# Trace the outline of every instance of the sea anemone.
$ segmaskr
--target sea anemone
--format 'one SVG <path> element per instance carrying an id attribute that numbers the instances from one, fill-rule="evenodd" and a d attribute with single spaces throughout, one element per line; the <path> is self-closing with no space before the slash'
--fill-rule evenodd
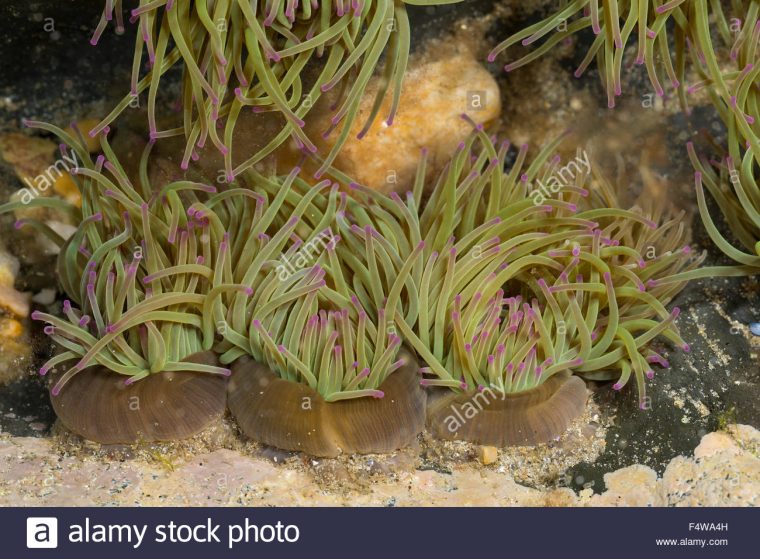
<path id="1" fill-rule="evenodd" d="M 753 274 L 760 268 L 760 187 L 758 181 L 758 170 L 760 166 L 760 50 L 760 3 L 750 2 L 730 50 L 730 59 L 736 65 L 733 71 L 725 71 L 715 55 L 710 34 L 702 33 L 698 44 L 700 68 L 705 79 L 689 88 L 693 91 L 706 87 L 718 114 L 726 125 L 727 149 L 719 161 L 700 157 L 691 142 L 687 144 L 687 151 L 694 167 L 699 211 L 706 229 L 713 242 L 728 256 L 741 265 L 732 271 L 726 268 L 716 270 L 722 275 Z M 735 247 L 719 232 L 710 215 L 704 192 L 705 185 L 723 214 L 733 235 L 750 253 L 745 252 Z M 705 6 L 699 2 L 697 9 L 702 12 L 702 22 L 706 18 Z M 723 23 L 720 27 L 726 41 L 730 37 Z"/>
<path id="2" fill-rule="evenodd" d="M 726 80 L 739 82 L 757 80 L 757 72 L 751 73 L 752 66 L 757 60 L 757 41 L 760 30 L 757 25 L 758 3 L 752 0 L 732 3 L 734 18 L 730 25 L 720 2 L 702 0 L 644 1 L 580 0 L 568 3 L 552 15 L 514 34 L 498 45 L 489 53 L 488 60 L 492 63 L 500 53 L 519 42 L 528 47 L 555 31 L 540 47 L 504 67 L 507 72 L 525 65 L 540 57 L 561 41 L 590 27 L 596 37 L 575 73 L 579 78 L 596 56 L 600 77 L 607 93 L 608 106 L 613 109 L 616 97 L 622 94 L 621 70 L 624 64 L 623 57 L 629 39 L 635 34 L 637 41 L 635 64 L 645 65 L 651 83 L 658 97 L 665 94 L 661 79 L 663 71 L 678 94 L 682 107 L 687 108 L 686 92 L 690 93 L 709 82 L 719 86 L 719 94 L 730 110 L 739 110 L 731 106 L 731 96 L 727 94 Z M 711 41 L 711 26 L 717 28 L 718 33 L 727 45 L 731 45 L 730 57 L 741 62 L 743 71 L 722 76 Z M 705 80 L 686 89 L 685 74 L 688 61 L 705 76 Z M 736 20 L 742 23 L 742 29 L 733 38 L 731 32 Z M 669 35 L 672 31 L 672 49 Z"/>
<path id="3" fill-rule="evenodd" d="M 268 155 L 290 137 L 304 150 L 314 152 L 318 149 L 303 131 L 304 119 L 321 95 L 340 85 L 340 93 L 334 104 L 333 128 L 342 125 L 342 130 L 321 171 L 325 171 L 346 139 L 357 112 L 362 95 L 383 54 L 386 58 L 383 71 L 384 85 L 378 92 L 374 109 L 364 127 L 365 131 L 372 124 L 389 89 L 393 88 L 393 103 L 386 122 L 392 123 L 398 104 L 409 52 L 410 30 L 405 4 L 430 6 L 457 2 L 461 0 L 367 0 L 307 1 L 293 0 L 210 2 L 206 0 L 182 2 L 141 0 L 140 5 L 132 10 L 130 21 L 138 23 L 130 92 L 92 132 L 94 136 L 114 121 L 143 91 L 148 91 L 148 120 L 151 139 L 183 134 L 187 142 L 182 164 L 185 168 L 193 154 L 210 140 L 224 156 L 226 174 L 229 181 Z M 256 112 L 276 112 L 284 121 L 280 132 L 262 149 L 237 166 L 232 165 L 233 132 L 240 112 L 247 106 Z M 184 122 L 181 127 L 159 131 L 156 113 L 156 98 L 161 76 L 180 61 L 184 67 L 181 102 Z M 122 26 L 120 1 L 107 0 L 101 19 L 90 43 L 96 44 L 107 24 L 116 15 L 117 29 Z M 316 79 L 305 79 L 304 69 L 317 58 L 321 63 Z M 216 133 L 219 118 L 226 118 L 223 134 Z M 140 78 L 144 53 L 150 70 Z"/>
<path id="4" fill-rule="evenodd" d="M 709 275 L 711 269 L 722 275 L 737 275 L 756 274 L 760 268 L 760 186 L 757 176 L 760 165 L 755 157 L 753 148 L 743 150 L 735 135 L 729 137 L 730 153 L 717 163 L 698 156 L 692 142 L 687 146 L 690 157 L 695 168 L 695 179 L 699 211 L 708 234 L 719 249 L 741 266 L 716 270 L 715 267 L 706 269 Z M 726 218 L 726 222 L 733 235 L 745 248 L 748 252 L 738 249 L 720 233 L 710 214 L 705 195 L 705 186 Z M 749 139 L 750 147 L 753 143 L 756 149 L 760 148 L 760 143 Z"/>
<path id="5" fill-rule="evenodd" d="M 517 445 L 532 445 L 545 442 L 565 431 L 570 422 L 584 412 L 587 394 L 583 380 L 569 375 L 568 368 L 580 365 L 579 350 L 565 345 L 565 316 L 554 316 L 550 310 L 542 313 L 537 300 L 522 306 L 520 296 L 507 298 L 501 290 L 484 305 L 480 305 L 480 298 L 476 297 L 465 307 L 460 307 L 461 298 L 456 298 L 451 316 L 452 335 L 448 341 L 450 348 L 444 362 L 429 361 L 437 368 L 444 364 L 449 377 L 423 381 L 429 385 L 446 385 L 460 388 L 463 393 L 449 393 L 435 399 L 429 410 L 429 422 L 432 432 L 440 438 L 469 440 L 473 442 L 498 446 Z M 424 372 L 434 373 L 432 366 Z M 571 323 L 571 334 L 577 327 Z"/>
<path id="6" fill-rule="evenodd" d="M 280 345 L 271 348 L 265 357 L 254 360 L 244 356 L 235 362 L 229 392 L 229 407 L 244 433 L 258 441 L 285 449 L 305 452 L 317 456 L 335 456 L 341 453 L 365 453 L 390 452 L 408 445 L 424 427 L 426 396 L 419 383 L 418 367 L 413 356 L 405 352 L 399 354 L 400 338 L 394 335 L 388 336 L 387 348 L 381 345 L 385 334 L 378 331 L 374 339 L 366 332 L 371 324 L 363 310 L 354 324 L 348 311 L 321 311 L 301 323 L 306 316 L 296 304 L 285 330 L 290 333 L 291 346 Z M 275 342 L 257 320 L 254 327 L 274 346 Z M 312 296 L 303 305 L 317 302 Z"/>
<path id="7" fill-rule="evenodd" d="M 105 134 L 100 137 L 103 153 L 93 163 L 83 144 L 63 130 L 44 123 L 26 123 L 56 134 L 78 154 L 80 165 L 73 173 L 82 198 L 81 215 L 75 207 L 68 210 L 79 217 L 77 230 L 66 242 L 61 239 L 57 273 L 62 287 L 71 300 L 64 301 L 62 317 L 36 311 L 31 318 L 48 323 L 44 331 L 62 350 L 41 367 L 40 374 L 54 373 L 51 391 L 53 406 L 64 424 L 75 432 L 101 442 L 127 442 L 181 438 L 196 433 L 224 412 L 226 379 L 231 370 L 219 366 L 214 355 L 203 350 L 202 312 L 208 293 L 242 287 L 212 285 L 213 271 L 211 265 L 224 254 L 224 242 L 210 222 L 197 215 L 188 215 L 180 195 L 196 192 L 207 198 L 217 190 L 213 186 L 187 181 L 174 182 L 154 191 L 147 178 L 147 159 L 151 145 L 144 150 L 138 187 L 131 182 L 110 147 Z M 65 206 L 51 199 L 39 198 L 29 204 Z M 44 231 L 45 225 L 21 219 L 16 226 L 34 225 Z M 16 210 L 17 203 L 3 206 L 0 211 Z"/>
<path id="8" fill-rule="evenodd" d="M 188 356 L 176 371 L 152 374 L 139 382 L 127 385 L 121 377 L 105 366 L 88 367 L 69 380 L 61 393 L 51 399 L 54 411 L 66 428 L 86 439 L 106 444 L 128 444 L 138 442 L 167 441 L 188 438 L 202 431 L 221 416 L 226 408 L 226 383 L 224 377 L 195 371 L 194 367 L 200 365 L 205 368 L 217 366 L 216 356 L 208 351 Z"/>
<path id="9" fill-rule="evenodd" d="M 758 84 L 760 77 L 760 22 L 760 5 L 756 2 L 739 2 L 735 9 L 740 10 L 730 24 L 736 35 L 732 37 L 725 17 L 717 2 L 715 16 L 720 34 L 726 44 L 730 45 L 729 58 L 734 69 L 726 71 L 715 50 L 710 33 L 708 8 L 705 1 L 696 1 L 693 8 L 696 31 L 694 39 L 695 55 L 694 62 L 703 79 L 687 88 L 690 93 L 706 88 L 716 110 L 728 128 L 732 157 L 736 158 L 733 136 L 737 136 L 749 144 L 748 148 L 754 152 L 755 159 L 760 160 L 760 148 L 757 148 L 760 131 L 760 88 Z"/>
<path id="10" fill-rule="evenodd" d="M 580 77 L 596 56 L 602 82 L 607 92 L 608 107 L 614 108 L 616 97 L 622 94 L 621 72 L 626 46 L 635 30 L 638 44 L 635 64 L 645 65 L 651 82 L 657 95 L 664 96 L 664 91 L 659 76 L 664 68 L 673 88 L 681 92 L 684 81 L 685 45 L 689 35 L 687 22 L 682 1 L 662 2 L 604 0 L 600 3 L 596 0 L 579 0 L 568 3 L 552 15 L 514 34 L 495 47 L 488 56 L 489 62 L 493 62 L 500 53 L 519 42 L 524 46 L 529 46 L 555 31 L 539 48 L 504 67 L 508 72 L 525 65 L 540 57 L 561 41 L 590 27 L 596 37 L 583 60 L 575 72 L 575 77 Z M 674 62 L 669 48 L 668 21 L 673 21 L 672 30 L 676 53 Z"/>
<path id="11" fill-rule="evenodd" d="M 297 169 L 284 180 L 246 172 L 263 197 L 253 211 L 260 219 L 238 221 L 246 230 L 229 228 L 230 266 L 219 267 L 222 282 L 249 285 L 255 295 L 246 301 L 233 295 L 209 300 L 207 308 L 214 318 L 215 330 L 206 333 L 222 363 L 232 363 L 234 374 L 229 390 L 229 407 L 245 433 L 258 441 L 319 456 L 334 456 L 341 452 L 387 452 L 407 445 L 424 427 L 425 395 L 419 384 L 418 369 L 412 356 L 401 350 L 401 340 L 381 304 L 393 305 L 410 273 L 400 268 L 396 288 L 386 288 L 380 277 L 389 278 L 388 270 L 370 279 L 368 269 L 377 271 L 376 252 L 382 249 L 373 246 L 373 228 L 350 221 L 355 210 L 361 224 L 370 218 L 362 206 L 326 180 L 313 186 L 296 177 Z M 239 197 L 233 216 L 246 215 L 245 205 L 251 203 L 250 197 Z M 359 238 L 365 252 L 352 250 Z M 349 240 L 347 249 L 342 249 L 344 234 Z M 403 266 L 400 256 L 394 261 Z"/>
<path id="12" fill-rule="evenodd" d="M 633 375 L 638 383 L 640 406 L 646 407 L 645 378 L 654 375 L 649 363 L 666 361 L 646 345 L 660 334 L 688 350 L 673 324 L 679 310 L 669 312 L 663 307 L 685 283 L 670 278 L 695 268 L 702 260 L 689 261 L 689 247 L 672 247 L 684 234 L 674 219 L 659 225 L 637 212 L 608 206 L 616 201 L 605 182 L 589 197 L 590 168 L 559 166 L 559 157 L 550 157 L 558 142 L 545 147 L 524 170 L 528 147 L 522 146 L 510 171 L 503 171 L 509 145 L 496 146 L 480 129 L 463 144 L 439 178 L 418 223 L 425 246 L 417 321 L 409 322 L 398 311 L 395 319 L 402 334 L 426 363 L 424 385 L 444 387 L 471 395 L 487 390 L 503 395 L 533 391 L 558 374 L 546 396 L 574 394 L 575 398 L 558 397 L 566 406 L 539 406 L 541 398 L 527 397 L 521 401 L 530 404 L 529 417 L 520 432 L 494 427 L 488 423 L 516 421 L 500 413 L 481 414 L 463 434 L 489 444 L 527 444 L 557 436 L 583 408 L 586 392 L 570 387 L 563 393 L 560 384 L 572 382 L 567 370 L 587 376 L 610 376 L 610 369 L 617 370 L 614 389 L 621 389 Z M 664 251 L 645 261 L 644 248 L 659 235 Z M 438 403 L 430 420 L 441 421 L 447 404 Z M 552 410 L 555 415 L 547 418 L 533 409 Z M 433 425 L 434 432 L 444 433 L 449 429 Z M 497 400 L 490 412 L 505 408 Z M 566 181 L 555 191 L 558 176 Z M 463 405 L 462 395 L 449 398 Z"/>

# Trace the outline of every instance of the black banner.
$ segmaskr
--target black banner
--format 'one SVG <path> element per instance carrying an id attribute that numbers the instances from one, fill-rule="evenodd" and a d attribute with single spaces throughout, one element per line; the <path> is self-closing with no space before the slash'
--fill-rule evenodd
<path id="1" fill-rule="evenodd" d="M 502 508 L 444 509 L 363 508 L 359 509 L 315 508 L 130 508 L 0 508 L 3 544 L 0 556 L 8 558 L 127 558 L 180 557 L 184 559 L 228 557 L 302 558 L 306 556 L 337 558 L 470 557 L 572 557 L 616 559 L 757 557 L 760 512 L 756 509 L 510 509 Z"/>

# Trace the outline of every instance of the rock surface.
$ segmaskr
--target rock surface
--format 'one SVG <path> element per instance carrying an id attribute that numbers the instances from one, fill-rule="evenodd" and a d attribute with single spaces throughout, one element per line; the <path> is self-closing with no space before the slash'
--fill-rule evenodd
<path id="1" fill-rule="evenodd" d="M 724 431 L 707 434 L 691 456 L 674 458 L 661 478 L 647 466 L 635 465 L 604 475 L 607 491 L 595 496 L 589 488 L 577 494 L 569 488 L 534 489 L 517 484 L 508 474 L 469 461 L 447 472 L 415 469 L 411 461 L 399 460 L 396 454 L 371 460 L 386 462 L 382 467 L 370 467 L 361 483 L 349 481 L 346 469 L 336 460 L 309 460 L 281 465 L 271 457 L 224 449 L 198 454 L 176 463 L 155 455 L 148 459 L 139 453 L 132 458 L 124 459 L 66 452 L 50 438 L 0 437 L 0 506 L 117 506 L 122 505 L 177 506 L 555 506 L 757 506 L 760 493 L 760 432 L 747 425 L 731 425 Z"/>
<path id="2" fill-rule="evenodd" d="M 22 375 L 25 367 L 31 360 L 31 351 L 29 335 L 27 328 L 30 309 L 30 294 L 17 291 L 15 283 L 20 267 L 18 259 L 6 252 L 4 245 L 0 240 L 0 385 L 10 380 L 15 379 Z"/>
<path id="3" fill-rule="evenodd" d="M 15 281 L 20 269 L 20 265 L 18 259 L 8 253 L 0 241 L 0 310 L 17 318 L 24 318 L 29 315 L 30 307 L 30 296 L 16 290 L 15 285 Z"/>

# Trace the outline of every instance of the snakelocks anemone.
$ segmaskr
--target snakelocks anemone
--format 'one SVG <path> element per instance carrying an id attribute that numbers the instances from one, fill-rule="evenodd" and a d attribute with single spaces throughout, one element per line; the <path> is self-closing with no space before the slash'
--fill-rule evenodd
<path id="1" fill-rule="evenodd" d="M 660 77 L 664 71 L 667 75 L 673 88 L 680 90 L 684 80 L 684 70 L 686 59 L 685 45 L 688 38 L 688 27 L 682 2 L 639 1 L 597 0 L 577 0 L 568 3 L 547 18 L 514 34 L 495 47 L 487 57 L 492 63 L 500 53 L 518 43 L 528 47 L 550 35 L 539 47 L 515 61 L 507 64 L 504 69 L 509 72 L 533 61 L 570 36 L 590 28 L 596 37 L 583 60 L 575 72 L 575 77 L 580 77 L 591 63 L 596 58 L 602 82 L 607 92 L 608 107 L 615 107 L 615 97 L 622 95 L 621 71 L 624 64 L 623 55 L 630 39 L 636 36 L 637 42 L 635 64 L 645 65 L 655 92 L 661 96 L 665 94 Z M 671 30 L 676 51 L 674 60 L 670 53 L 669 36 Z"/>
<path id="2" fill-rule="evenodd" d="M 388 452 L 407 445 L 425 426 L 425 394 L 419 384 L 418 366 L 410 353 L 401 351 L 401 340 L 382 310 L 371 305 L 384 294 L 348 281 L 349 265 L 357 278 L 369 266 L 362 251 L 344 262 L 339 255 L 343 235 L 356 236 L 357 223 L 348 223 L 354 211 L 362 215 L 361 207 L 327 179 L 313 186 L 298 177 L 299 167 L 285 178 L 265 177 L 251 170 L 245 173 L 258 192 L 234 187 L 224 192 L 225 204 L 217 209 L 196 203 L 189 211 L 212 217 L 227 233 L 229 257 L 224 266 L 216 266 L 221 284 L 248 286 L 254 294 L 220 292 L 206 301 L 205 347 L 220 354 L 221 363 L 232 364 L 234 373 L 229 386 L 229 407 L 245 434 L 263 443 L 320 456 L 334 456 L 342 452 Z M 361 300 L 368 300 L 366 311 Z"/>
<path id="3" fill-rule="evenodd" d="M 209 141 L 223 154 L 228 181 L 267 156 L 290 137 L 305 151 L 315 152 L 317 147 L 304 131 L 304 119 L 323 93 L 336 89 L 340 92 L 334 103 L 333 127 L 343 128 L 321 170 L 325 171 L 346 139 L 368 82 L 384 54 L 384 86 L 379 89 L 374 108 L 364 127 L 368 129 L 377 116 L 385 96 L 392 89 L 392 107 L 386 118 L 391 125 L 398 105 L 409 53 L 410 33 L 406 4 L 428 6 L 454 3 L 462 0 L 271 0 L 267 1 L 233 0 L 218 1 L 202 0 L 140 0 L 139 6 L 132 10 L 130 21 L 138 25 L 130 92 L 92 132 L 93 136 L 109 125 L 146 90 L 150 139 L 179 135 L 186 138 L 183 166 Z M 243 110 L 278 113 L 282 120 L 280 132 L 262 149 L 243 161 L 233 166 L 233 134 L 238 117 Z M 184 68 L 181 103 L 184 123 L 179 128 L 159 129 L 156 100 L 161 77 L 179 62 Z M 91 42 L 96 45 L 109 20 L 116 18 L 117 29 L 123 27 L 121 1 L 106 0 L 104 10 Z M 319 70 L 314 78 L 306 78 L 306 69 L 314 62 Z M 149 69 L 143 77 L 141 69 L 145 60 Z M 224 129 L 217 131 L 223 120 Z"/>
<path id="4" fill-rule="evenodd" d="M 725 71 L 717 58 L 709 35 L 703 35 L 703 40 L 699 45 L 701 55 L 699 59 L 704 80 L 691 86 L 690 91 L 706 88 L 717 111 L 726 127 L 728 145 L 719 161 L 699 156 L 692 142 L 686 146 L 694 168 L 699 210 L 708 233 L 713 241 L 724 253 L 742 266 L 735 269 L 736 273 L 756 274 L 760 269 L 760 159 L 760 19 L 760 2 L 752 2 L 736 34 L 729 56 L 734 66 L 733 71 Z M 705 185 L 723 214 L 733 235 L 748 252 L 738 249 L 719 232 L 710 215 L 704 192 Z"/>
<path id="5" fill-rule="evenodd" d="M 657 96 L 665 95 L 663 79 L 666 75 L 672 88 L 677 91 L 682 107 L 687 108 L 686 92 L 693 92 L 695 85 L 686 90 L 686 67 L 694 67 L 708 80 L 716 80 L 725 92 L 725 87 L 711 42 L 711 30 L 715 29 L 730 50 L 732 59 L 736 59 L 744 48 L 744 64 L 756 62 L 758 2 L 754 0 L 732 2 L 728 15 L 718 1 L 696 0 L 649 1 L 589 0 L 577 0 L 568 3 L 548 17 L 512 35 L 493 49 L 488 58 L 492 63 L 501 52 L 519 43 L 527 48 L 546 38 L 538 48 L 505 66 L 505 70 L 509 72 L 541 57 L 566 38 L 590 28 L 596 37 L 575 73 L 580 78 L 595 57 L 610 109 L 615 106 L 615 99 L 622 94 L 621 71 L 628 63 L 624 58 L 626 47 L 635 37 L 636 43 L 634 64 L 645 65 L 651 83 Z M 726 76 L 733 81 L 737 75 Z M 743 81 L 748 76 L 744 75 L 738 78 Z"/>
<path id="6" fill-rule="evenodd" d="M 710 3 L 716 5 L 713 16 L 720 36 L 724 43 L 729 46 L 728 59 L 733 68 L 725 70 L 719 55 L 721 50 L 716 51 L 710 32 L 710 13 L 704 0 L 694 2 L 693 17 L 696 28 L 694 47 L 696 54 L 693 58 L 702 80 L 688 87 L 690 93 L 706 88 L 716 110 L 731 132 L 748 142 L 753 139 L 757 142 L 760 113 L 760 91 L 758 87 L 758 79 L 760 75 L 760 1 L 734 2 L 734 14 L 729 25 L 718 2 Z M 755 158 L 760 159 L 760 150 L 753 148 Z"/>
<path id="7" fill-rule="evenodd" d="M 40 374 L 52 373 L 51 398 L 56 413 L 67 428 L 91 440 L 110 444 L 190 437 L 221 416 L 225 409 L 226 378 L 231 370 L 219 366 L 215 355 L 203 349 L 202 328 L 203 309 L 207 294 L 239 287 L 213 285 L 214 265 L 224 255 L 224 240 L 208 220 L 186 214 L 181 195 L 210 197 L 215 191 L 215 187 L 189 181 L 173 182 L 153 191 L 147 177 L 147 158 L 151 145 L 145 149 L 137 187 L 130 180 L 110 147 L 105 133 L 100 136 L 103 153 L 93 162 L 83 144 L 68 132 L 44 123 L 26 123 L 56 134 L 75 151 L 80 164 L 74 175 L 83 200 L 81 210 L 53 198 L 37 198 L 30 205 L 49 206 L 70 212 L 78 226 L 74 234 L 65 242 L 42 224 L 22 218 L 16 227 L 35 226 L 59 242 L 58 275 L 61 286 L 70 299 L 63 303 L 63 317 L 37 312 L 31 318 L 48 323 L 44 330 L 61 350 L 41 368 Z M 0 207 L 0 212 L 15 211 L 22 201 Z"/>
<path id="8" fill-rule="evenodd" d="M 498 445 L 542 443 L 560 434 L 583 409 L 587 395 L 583 383 L 570 372 L 594 378 L 618 378 L 614 388 L 621 389 L 633 377 L 637 383 L 641 408 L 646 408 L 645 378 L 654 375 L 649 363 L 666 364 L 664 358 L 647 346 L 660 334 L 687 350 L 674 324 L 678 309 L 668 312 L 664 306 L 684 284 L 669 277 L 695 268 L 702 259 L 690 260 L 688 247 L 678 246 L 684 231 L 674 218 L 660 225 L 639 213 L 614 207 L 614 198 L 605 183 L 589 196 L 591 164 L 587 155 L 579 153 L 572 164 L 559 167 L 559 157 L 550 158 L 557 143 L 547 146 L 525 169 L 528 146 L 522 146 L 509 173 L 503 170 L 509 145 L 497 145 L 480 130 L 463 143 L 438 180 L 418 223 L 425 243 L 423 273 L 419 287 L 419 312 L 416 320 L 408 321 L 397 311 L 396 322 L 402 334 L 426 364 L 424 385 L 451 389 L 429 404 L 429 427 L 436 435 Z M 654 243 L 664 251 L 644 256 L 646 247 Z M 564 184 L 561 189 L 553 189 L 558 174 Z"/>
<path id="9" fill-rule="evenodd" d="M 696 170 L 695 175 L 699 211 L 708 233 L 713 242 L 730 258 L 741 265 L 735 268 L 735 274 L 757 274 L 760 270 L 760 184 L 759 180 L 760 159 L 756 159 L 755 151 L 760 152 L 760 141 L 753 139 L 748 140 L 749 148 L 744 150 L 736 138 L 734 130 L 729 140 L 730 152 L 719 162 L 713 162 L 698 156 L 692 143 L 688 145 L 689 154 Z M 743 246 L 745 250 L 737 248 L 721 234 L 711 217 L 704 191 L 705 186 L 723 214 L 732 234 Z M 727 267 L 723 272 L 720 276 L 730 271 Z"/>
<path id="10" fill-rule="evenodd" d="M 266 340 L 262 358 L 254 359 L 243 357 L 236 361 L 229 391 L 229 406 L 242 430 L 254 439 L 285 449 L 304 451 L 315 456 L 335 456 L 341 453 L 391 452 L 408 445 L 424 427 L 426 395 L 420 385 L 417 361 L 405 351 L 399 354 L 400 338 L 392 334 L 384 344 L 385 334 L 372 324 L 363 309 L 355 322 L 349 310 L 316 312 L 316 296 L 294 304 L 280 338 L 289 344 L 276 344 L 277 331 L 268 332 L 258 319 L 254 319 L 253 329 Z"/>

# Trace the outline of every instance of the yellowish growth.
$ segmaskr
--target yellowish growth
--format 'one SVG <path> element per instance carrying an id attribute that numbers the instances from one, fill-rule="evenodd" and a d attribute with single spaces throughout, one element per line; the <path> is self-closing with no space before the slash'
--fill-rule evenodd
<path id="1" fill-rule="evenodd" d="M 26 179 L 31 180 L 36 176 L 44 172 L 53 161 L 57 145 L 50 140 L 14 132 L 0 136 L 0 153 L 5 161 L 9 163 L 20 180 L 26 183 Z"/>
<path id="2" fill-rule="evenodd" d="M 0 318 L 0 339 L 17 339 L 23 334 L 24 330 L 23 325 L 18 320 L 6 318 Z"/>
<path id="3" fill-rule="evenodd" d="M 55 192 L 71 204 L 81 208 L 81 194 L 76 184 L 69 173 L 64 173 L 58 176 L 53 185 Z"/>
<path id="4" fill-rule="evenodd" d="M 91 119 L 84 119 L 75 123 L 74 128 L 81 134 L 83 139 L 84 139 L 85 145 L 90 154 L 100 151 L 100 143 L 98 137 L 92 138 L 90 137 L 89 132 L 100 122 L 99 119 Z"/>
<path id="5" fill-rule="evenodd" d="M 484 66 L 471 53 L 466 52 L 411 67 L 405 78 L 398 112 L 391 126 L 383 119 L 377 119 L 362 139 L 356 138 L 372 109 L 380 79 L 373 80 L 365 93 L 351 133 L 336 160 L 336 167 L 358 182 L 382 191 L 404 191 L 411 188 L 422 148 L 428 148 L 429 171 L 433 173 L 440 169 L 460 142 L 464 141 L 472 131 L 472 126 L 460 117 L 465 112 L 478 124 L 488 123 L 498 118 L 501 112 L 501 97 L 497 83 Z M 329 127 L 329 112 L 323 112 L 323 117 L 312 125 L 311 137 L 315 137 Z M 327 139 L 327 150 L 334 145 L 339 131 L 335 131 Z M 386 99 L 380 114 L 387 114 L 390 107 L 390 97 Z"/>

